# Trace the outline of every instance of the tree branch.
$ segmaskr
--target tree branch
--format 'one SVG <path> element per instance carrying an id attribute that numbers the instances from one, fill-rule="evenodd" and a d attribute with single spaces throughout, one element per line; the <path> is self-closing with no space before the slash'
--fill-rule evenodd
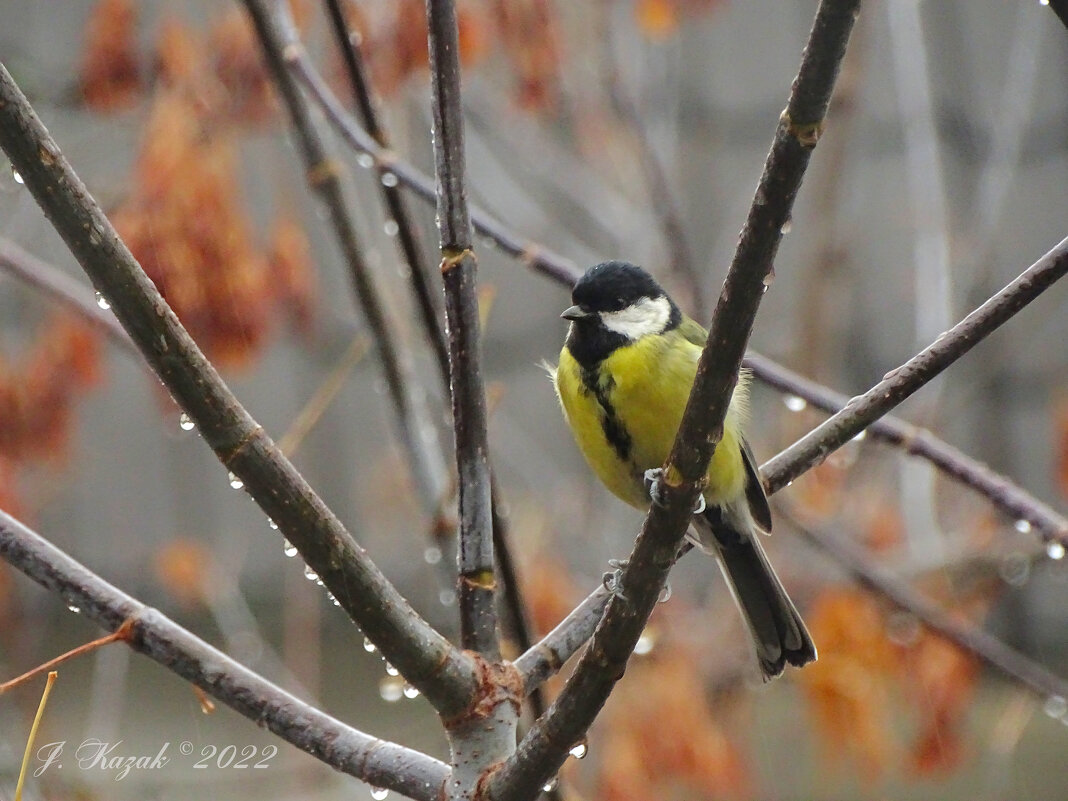
<path id="1" fill-rule="evenodd" d="M 449 384 L 449 366 L 447 345 L 441 328 L 438 295 L 432 288 L 418 235 L 398 184 L 380 181 L 379 185 L 389 217 L 396 225 L 396 233 L 401 252 L 408 266 L 410 282 L 423 325 L 425 336 L 434 354 L 443 383 L 447 388 Z M 368 80 L 358 34 L 349 33 L 340 0 L 326 0 L 326 7 L 337 46 L 342 56 L 363 126 L 381 149 L 389 149 L 389 137 L 379 117 L 371 88 Z M 381 179 L 385 171 L 381 167 L 378 172 Z"/>
<path id="2" fill-rule="evenodd" d="M 950 477 L 977 491 L 996 507 L 1014 519 L 1026 521 L 1041 534 L 1045 542 L 1056 542 L 1068 547 L 1068 519 L 1002 475 L 938 438 L 930 432 L 888 414 L 871 423 L 864 431 L 875 439 L 900 447 L 908 454 L 926 459 Z M 514 661 L 528 691 L 558 672 L 563 665 L 592 635 L 607 602 L 608 594 L 599 586 L 581 605 L 540 641 Z M 848 404 L 848 397 L 803 377 L 766 357 L 750 351 L 742 363 L 772 387 L 802 398 L 810 405 L 833 414 Z M 851 570 L 853 563 L 849 552 L 839 553 L 830 542 L 820 542 L 821 546 L 836 560 Z M 684 544 L 683 552 L 690 549 Z"/>
<path id="3" fill-rule="evenodd" d="M 54 299 L 100 330 L 129 353 L 140 357 L 136 347 L 114 316 L 100 307 L 94 298 L 92 289 L 86 286 L 50 264 L 39 259 L 21 248 L 7 238 L 0 238 L 0 269 L 8 271 L 24 282 Z"/>
<path id="4" fill-rule="evenodd" d="M 427 0 L 437 206 L 452 384 L 452 401 L 459 480 L 459 594 L 462 645 L 496 661 L 499 657 L 494 601 L 495 589 L 490 478 L 487 459 L 488 449 L 485 394 L 481 370 L 481 350 L 476 282 L 476 262 L 472 248 L 470 220 L 465 197 L 465 162 L 457 26 L 452 0 Z"/>
<path id="5" fill-rule="evenodd" d="M 371 736 L 338 721 L 274 685 L 179 626 L 157 610 L 148 607 L 105 581 L 11 516 L 0 510 L 0 557 L 108 631 L 115 631 L 131 620 L 132 632 L 125 639 L 131 648 L 142 653 L 259 725 L 332 767 L 378 787 L 387 788 L 420 801 L 436 801 L 447 776 L 447 766 L 419 752 Z"/>
<path id="6" fill-rule="evenodd" d="M 264 512 L 271 517 L 345 609 L 382 652 L 441 714 L 449 715 L 465 708 L 477 686 L 474 663 L 419 617 L 226 386 L 138 264 L 50 136 L 9 74 L 0 64 L 0 144 L 49 219 L 148 362 L 222 462 L 240 479 Z"/>
<path id="7" fill-rule="evenodd" d="M 1047 4 L 1056 15 L 1065 27 L 1068 28 L 1068 0 L 1048 0 Z"/>
<path id="8" fill-rule="evenodd" d="M 1043 699 L 1053 695 L 1068 698 L 1068 681 L 1061 678 L 977 626 L 964 623 L 889 572 L 875 564 L 856 544 L 834 534 L 798 520 L 796 511 L 791 509 L 787 517 L 801 535 L 827 553 L 842 566 L 862 585 L 887 599 L 896 606 L 911 613 L 929 627 L 962 649 L 977 656 L 1015 682 L 1027 687 Z"/>
<path id="9" fill-rule="evenodd" d="M 417 234 L 398 184 L 379 182 L 389 215 L 396 224 L 400 247 L 408 265 L 412 286 L 423 323 L 426 336 L 436 356 L 445 396 L 451 395 L 448 348 L 440 323 L 435 293 L 431 289 Z M 379 117 L 373 91 L 369 82 L 358 34 L 350 32 L 339 0 L 326 0 L 327 11 L 336 42 L 343 59 L 363 125 L 381 149 L 389 149 L 389 137 Z M 532 645 L 527 612 L 513 559 L 507 521 L 500 513 L 499 488 L 491 478 L 491 498 L 494 550 L 500 576 L 502 598 L 518 647 L 524 651 Z M 541 715 L 544 709 L 539 687 L 529 696 L 535 718 Z M 385 172 L 379 169 L 380 176 Z"/>
<path id="10" fill-rule="evenodd" d="M 949 475 L 963 481 L 986 495 L 997 506 L 1016 518 L 1028 520 L 1047 536 L 1063 539 L 1066 533 L 1064 518 L 1022 489 L 1015 487 L 1009 479 L 969 459 L 929 432 L 911 427 L 904 429 L 905 436 L 899 438 L 889 429 L 899 427 L 896 421 L 887 428 L 876 422 L 874 433 L 890 442 L 904 446 L 907 452 L 931 461 Z M 573 262 L 535 243 L 527 241 L 481 209 L 471 206 L 471 217 L 477 231 L 493 239 L 507 254 L 525 259 L 528 266 L 567 287 L 572 286 L 580 274 Z M 773 360 L 751 352 L 746 361 L 757 379 L 787 390 L 832 413 L 845 406 L 845 397 L 813 382 L 782 384 L 786 374 L 795 375 Z M 291 63 L 299 77 L 323 108 L 329 120 L 352 147 L 361 152 L 367 152 L 367 137 L 344 112 L 303 55 Z M 388 161 L 402 182 L 427 200 L 433 197 L 427 178 L 391 153 L 376 150 L 375 157 Z M 832 396 L 843 400 L 836 405 L 825 400 Z M 965 460 L 955 459 L 952 454 L 957 454 Z"/>
<path id="11" fill-rule="evenodd" d="M 426 202 L 436 203 L 435 181 L 390 150 L 380 147 L 369 134 L 360 127 L 344 108 L 311 63 L 294 30 L 287 30 L 285 44 L 288 63 L 340 136 L 357 152 L 371 156 L 379 169 L 388 171 Z M 532 268 L 570 287 L 580 275 L 571 261 L 543 246 L 524 239 L 486 211 L 474 204 L 468 204 L 470 219 L 478 234 L 491 238 L 503 252 L 510 256 L 521 259 Z"/>
<path id="12" fill-rule="evenodd" d="M 637 102 L 629 95 L 623 82 L 613 45 L 611 14 L 615 4 L 609 2 L 601 2 L 598 13 L 603 45 L 602 54 L 605 89 L 618 121 L 630 132 L 646 186 L 647 197 L 660 228 L 661 237 L 669 253 L 669 271 L 682 281 L 689 296 L 689 312 L 698 320 L 705 320 L 707 308 L 701 277 L 697 269 L 687 237 L 682 215 L 663 166 L 643 121 Z"/>
<path id="13" fill-rule="evenodd" d="M 398 432 L 411 464 L 425 511 L 432 510 L 447 485 L 445 459 L 439 450 L 427 446 L 435 439 L 422 436 L 434 427 L 429 418 L 421 388 L 415 379 L 410 356 L 388 323 L 382 290 L 365 261 L 340 183 L 340 163 L 327 150 L 310 117 L 306 102 L 287 69 L 281 27 L 286 26 L 287 3 L 280 3 L 277 15 L 268 11 L 267 0 L 242 0 L 252 21 L 268 67 L 290 116 L 293 134 L 301 156 L 309 185 L 326 209 L 343 256 L 348 266 L 358 302 L 373 334 L 380 363 L 395 413 Z"/>
<path id="14" fill-rule="evenodd" d="M 759 303 L 773 270 L 772 262 L 813 148 L 820 134 L 833 85 L 859 6 L 859 0 L 825 0 L 820 4 L 786 110 L 781 118 L 768 159 L 719 300 L 683 419 L 660 484 L 664 505 L 653 504 L 620 581 L 619 592 L 612 597 L 591 642 L 562 693 L 521 742 L 516 753 L 488 778 L 488 796 L 496 801 L 532 799 L 561 766 L 571 747 L 580 741 L 621 675 L 675 560 L 714 449 L 721 436 L 723 423 Z"/>
<path id="15" fill-rule="evenodd" d="M 1009 478 L 1000 474 L 924 429 L 906 422 L 891 414 L 871 422 L 863 431 L 875 439 L 900 447 L 908 454 L 925 459 L 949 476 L 981 494 L 996 507 L 1015 520 L 1024 520 L 1040 532 L 1045 541 L 1056 541 L 1068 547 L 1068 519 L 1017 485 Z M 804 399 L 808 404 L 832 414 L 839 412 L 850 402 L 848 397 L 804 377 L 764 356 L 750 351 L 744 362 L 762 381 L 777 389 Z"/>
<path id="16" fill-rule="evenodd" d="M 514 663 L 522 678 L 524 689 L 528 694 L 561 669 L 564 665 L 592 635 L 602 617 L 611 595 L 604 586 L 600 586 L 588 596 L 550 632 L 537 643 L 518 657 Z"/>
<path id="17" fill-rule="evenodd" d="M 768 492 L 775 492 L 805 472 L 821 463 L 832 453 L 936 376 L 1038 296 L 1068 271 L 1068 237 L 1009 284 L 909 361 L 886 374 L 885 378 L 861 396 L 851 399 L 843 409 L 761 467 Z"/>

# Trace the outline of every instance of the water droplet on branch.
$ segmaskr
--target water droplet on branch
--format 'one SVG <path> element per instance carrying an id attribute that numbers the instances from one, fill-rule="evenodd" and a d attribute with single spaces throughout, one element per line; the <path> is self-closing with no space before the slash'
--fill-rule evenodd
<path id="1" fill-rule="evenodd" d="M 1068 703 L 1063 696 L 1053 695 L 1046 700 L 1044 706 L 1044 711 L 1047 716 L 1056 719 L 1064 718 L 1068 711 Z"/>
<path id="2" fill-rule="evenodd" d="M 634 655 L 645 655 L 651 652 L 655 645 L 655 636 L 646 629 L 640 636 L 635 646 L 634 651 Z"/>
<path id="3" fill-rule="evenodd" d="M 1025 554 L 1016 552 L 1008 554 L 1004 557 L 999 567 L 1001 578 L 1007 583 L 1013 586 L 1022 586 L 1029 580 L 1031 566 L 1029 557 Z"/>
<path id="4" fill-rule="evenodd" d="M 379 684 L 380 697 L 387 702 L 392 703 L 399 701 L 403 696 L 403 681 L 396 677 L 384 677 Z"/>

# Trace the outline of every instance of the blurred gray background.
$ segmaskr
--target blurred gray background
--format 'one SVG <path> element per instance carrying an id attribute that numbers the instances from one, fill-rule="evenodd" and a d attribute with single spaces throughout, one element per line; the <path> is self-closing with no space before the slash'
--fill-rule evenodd
<path id="1" fill-rule="evenodd" d="M 1029 265 L 1068 233 L 1068 33 L 1040 3 L 883 0 L 865 4 L 842 86 L 850 103 L 837 107 L 812 163 L 753 335 L 752 347 L 851 395 L 861 392 Z M 616 256 L 662 271 L 669 254 L 639 168 L 635 139 L 585 120 L 586 107 L 604 107 L 603 63 L 612 57 L 668 179 L 710 307 L 725 273 L 814 12 L 814 3 L 738 2 L 686 18 L 680 31 L 660 42 L 637 31 L 631 4 L 611 4 L 605 29 L 598 4 L 556 4 L 569 116 L 538 115 L 518 109 L 500 51 L 465 75 L 470 197 L 520 232 L 585 265 Z M 327 710 L 377 735 L 445 755 L 438 724 L 421 700 L 383 701 L 381 660 L 361 648 L 362 636 L 284 554 L 281 540 L 193 432 L 183 432 L 152 378 L 124 352 L 107 349 L 105 383 L 81 401 L 68 465 L 33 469 L 19 485 L 31 525 L 96 572 L 293 690 L 322 700 Z M 564 426 L 541 360 L 556 361 L 568 292 L 479 240 L 480 280 L 497 290 L 485 331 L 485 377 L 504 386 L 490 423 L 493 454 L 523 557 L 549 553 L 569 567 L 584 592 L 596 586 L 607 560 L 627 552 L 641 518 L 594 484 Z M 1066 288 L 1058 285 L 900 411 L 1060 508 L 1058 411 L 1068 402 Z M 418 610 L 451 632 L 455 622 L 445 570 L 426 561 L 428 515 L 392 478 L 404 465 L 373 358 L 361 362 L 294 461 Z M 975 738 L 965 769 L 933 782 L 892 775 L 874 786 L 850 774 L 825 778 L 817 745 L 793 751 L 806 732 L 789 679 L 758 693 L 749 737 L 767 798 L 1056 798 L 1068 793 L 1064 771 L 1048 770 L 1068 748 L 1068 728 L 1034 710 L 1007 755 L 988 749 L 1010 687 L 990 678 L 967 725 Z M 266 226 L 284 201 L 299 211 L 313 245 L 321 308 L 308 338 L 279 336 L 252 369 L 225 377 L 258 421 L 277 439 L 362 327 L 331 233 L 311 200 L 284 125 L 273 125 L 242 137 L 243 192 L 257 225 Z M 90 2 L 59 3 L 0 2 L 0 58 L 30 97 L 72 164 L 106 207 L 122 198 L 140 142 L 145 107 L 105 117 L 72 104 Z M 164 670 L 115 648 L 63 667 L 39 741 L 116 739 L 153 752 L 164 741 L 265 746 L 273 739 L 224 707 L 205 717 L 193 692 Z M 938 485 L 929 470 L 865 442 L 855 504 L 887 498 L 900 506 L 908 547 L 893 565 L 905 575 L 961 559 L 980 499 Z M 159 776 L 136 772 L 121 783 L 87 773 L 54 779 L 72 798 L 367 797 L 368 790 L 280 744 L 272 769 L 243 775 L 173 765 Z M 995 631 L 1061 673 L 1068 669 L 1065 567 L 1040 560 L 1022 586 L 1007 589 L 991 621 Z M 371 175 L 345 149 L 346 180 L 370 262 L 388 288 L 396 326 L 410 344 L 446 449 L 449 442 L 439 389 L 416 325 Z M 20 576 L 14 580 L 26 628 L 0 652 L 3 679 L 93 636 L 97 630 Z M 0 234 L 84 281 L 65 248 L 6 166 L 0 172 Z M 184 606 L 160 586 L 154 560 L 175 537 L 200 542 L 211 551 L 212 602 Z M 430 153 L 426 75 L 420 72 L 384 104 L 397 152 L 426 170 Z M 777 393 L 756 387 L 752 440 L 765 460 L 820 417 L 788 412 Z M 0 275 L 0 330 L 5 358 L 14 359 L 50 301 Z M 13 789 L 35 690 L 0 700 L 0 796 Z M 795 542 L 773 542 L 777 563 L 804 599 L 835 569 Z M 138 31 L 148 52 L 166 15 L 198 27 L 222 12 L 217 3 L 142 3 Z M 689 602 L 724 601 L 707 563 L 690 556 L 674 581 Z M 1013 533 L 1013 521 L 997 519 L 992 558 L 1035 551 L 1034 538 Z M 429 263 L 434 264 L 433 210 L 412 198 Z M 326 26 L 315 8 L 308 39 L 320 64 Z"/>

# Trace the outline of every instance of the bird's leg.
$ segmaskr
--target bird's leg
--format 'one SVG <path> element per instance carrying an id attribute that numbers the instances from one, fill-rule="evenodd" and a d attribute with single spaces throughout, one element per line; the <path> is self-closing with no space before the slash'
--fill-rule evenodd
<path id="1" fill-rule="evenodd" d="M 602 583 L 606 590 L 613 595 L 617 596 L 622 600 L 627 600 L 623 594 L 622 589 L 622 575 L 625 568 L 627 567 L 629 560 L 608 559 L 608 564 L 612 571 L 604 573 L 602 577 Z"/>
<path id="2" fill-rule="evenodd" d="M 660 485 L 663 475 L 663 468 L 653 468 L 645 471 L 644 476 L 645 485 L 653 503 L 658 506 L 663 507 L 667 504 L 663 494 Z M 703 513 L 706 508 L 706 503 L 703 496 L 699 494 L 691 514 L 697 515 Z"/>

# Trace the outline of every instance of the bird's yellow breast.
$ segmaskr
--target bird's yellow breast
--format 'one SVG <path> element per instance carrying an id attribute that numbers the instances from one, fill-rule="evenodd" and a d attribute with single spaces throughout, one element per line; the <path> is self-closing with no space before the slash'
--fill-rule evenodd
<path id="1" fill-rule="evenodd" d="M 658 336 L 648 336 L 615 350 L 594 368 L 586 371 L 564 346 L 553 380 L 565 415 L 579 447 L 593 470 L 610 491 L 631 505 L 645 509 L 650 501 L 643 479 L 645 470 L 662 466 L 668 457 L 678 429 L 695 375 L 700 349 L 674 330 Z M 709 483 L 704 496 L 713 505 L 732 500 L 745 491 L 745 471 L 740 450 L 746 391 L 744 380 L 739 382 L 726 420 L 723 438 L 717 447 L 709 469 Z"/>

